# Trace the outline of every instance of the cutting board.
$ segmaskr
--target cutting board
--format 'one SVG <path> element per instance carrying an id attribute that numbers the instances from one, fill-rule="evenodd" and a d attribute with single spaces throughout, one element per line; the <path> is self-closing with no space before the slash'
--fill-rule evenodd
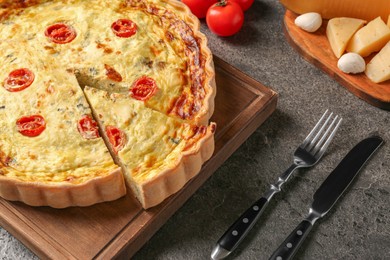
<path id="1" fill-rule="evenodd" d="M 320 29 L 314 33 L 310 33 L 302 30 L 294 24 L 295 19 L 297 15 L 291 11 L 287 10 L 284 17 L 284 31 L 287 39 L 290 44 L 307 60 L 328 74 L 355 95 L 372 105 L 386 110 L 390 110 L 390 80 L 378 84 L 374 83 L 367 78 L 364 73 L 352 75 L 344 73 L 338 69 L 337 64 L 338 59 L 336 57 L 333 53 L 326 37 L 326 32 L 327 20 L 323 20 L 323 23 Z M 365 59 L 367 63 L 373 56 L 373 54 Z"/>
<path id="2" fill-rule="evenodd" d="M 135 198 L 130 194 L 116 201 L 103 203 L 88 207 L 77 207 L 62 209 L 55 209 L 47 207 L 31 207 L 19 202 L 11 202 L 0 199 L 0 224 L 41 258 L 46 259 L 110 259 L 114 258 L 127 259 L 136 253 L 146 242 L 190 197 L 215 171 L 274 111 L 277 104 L 277 94 L 273 91 L 215 56 L 214 60 L 216 72 L 217 92 L 215 103 L 215 111 L 211 120 L 217 123 L 217 130 L 215 136 L 215 151 L 211 159 L 204 164 L 200 173 L 188 183 L 182 190 L 168 198 L 160 205 L 144 211 Z"/>

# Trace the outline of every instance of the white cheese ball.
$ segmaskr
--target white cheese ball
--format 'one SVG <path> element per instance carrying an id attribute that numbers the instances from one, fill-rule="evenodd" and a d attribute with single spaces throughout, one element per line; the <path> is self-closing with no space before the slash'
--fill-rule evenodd
<path id="1" fill-rule="evenodd" d="M 359 54 L 355 53 L 348 53 L 343 55 L 342 55 L 338 61 L 337 65 L 339 69 L 345 73 L 357 74 L 358 73 L 364 72 L 366 67 L 365 61 Z"/>
<path id="2" fill-rule="evenodd" d="M 310 13 L 306 13 L 299 16 L 295 19 L 295 25 L 308 32 L 314 32 L 318 30 L 321 27 L 322 23 L 322 18 L 320 14 L 319 13 L 311 12 Z"/>

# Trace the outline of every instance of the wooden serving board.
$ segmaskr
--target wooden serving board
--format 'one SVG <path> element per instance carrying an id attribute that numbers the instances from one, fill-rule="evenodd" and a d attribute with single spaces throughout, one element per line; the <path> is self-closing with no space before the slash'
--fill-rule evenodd
<path id="1" fill-rule="evenodd" d="M 200 173 L 194 178 L 180 191 L 170 197 L 161 204 L 148 210 L 143 210 L 132 194 L 112 202 L 103 203 L 88 207 L 76 207 L 64 209 L 55 209 L 47 207 L 31 207 L 18 202 L 11 202 L 0 199 L 0 224 L 41 258 L 46 259 L 105 259 L 120 258 L 127 259 L 137 252 L 151 236 L 166 222 L 171 215 L 181 207 L 184 203 L 213 173 L 275 110 L 277 102 L 277 94 L 273 91 L 216 57 L 215 60 L 217 91 L 214 115 L 211 120 L 217 123 L 215 152 L 212 158 L 205 163 Z"/>
<path id="2" fill-rule="evenodd" d="M 326 30 L 327 22 L 325 19 L 320 29 L 314 33 L 306 32 L 295 25 L 294 22 L 297 15 L 291 11 L 287 10 L 284 17 L 284 31 L 288 41 L 305 59 L 312 63 L 337 80 L 340 84 L 348 89 L 352 93 L 370 104 L 383 109 L 390 110 L 390 80 L 384 82 L 379 84 L 374 83 L 367 78 L 364 73 L 352 75 L 344 73 L 338 69 L 337 64 L 338 59 L 333 53 L 326 36 Z M 372 57 L 374 56 L 366 57 L 366 64 Z"/>

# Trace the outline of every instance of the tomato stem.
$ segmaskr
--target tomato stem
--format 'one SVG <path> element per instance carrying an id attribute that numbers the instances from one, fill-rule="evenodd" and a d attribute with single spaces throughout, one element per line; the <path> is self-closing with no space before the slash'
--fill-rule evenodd
<path id="1" fill-rule="evenodd" d="M 227 1 L 225 0 L 219 0 L 219 2 L 215 5 L 218 6 L 222 6 L 223 7 L 227 5 Z"/>

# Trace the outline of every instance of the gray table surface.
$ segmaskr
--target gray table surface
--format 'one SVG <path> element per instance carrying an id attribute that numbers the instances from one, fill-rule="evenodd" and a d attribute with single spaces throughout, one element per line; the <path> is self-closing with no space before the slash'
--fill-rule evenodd
<path id="1" fill-rule="evenodd" d="M 166 223 L 134 257 L 134 259 L 209 259 L 213 245 L 236 218 L 269 187 L 290 164 L 295 147 L 301 142 L 327 107 L 344 118 L 343 124 L 325 156 L 319 164 L 313 168 L 299 171 L 270 204 L 264 213 L 262 221 L 257 224 L 230 259 L 267 259 L 290 232 L 306 215 L 314 192 L 342 157 L 360 140 L 374 133 L 378 133 L 387 141 L 364 168 L 349 190 L 324 219 L 318 222 L 297 255 L 297 259 L 390 259 L 390 112 L 372 106 L 356 97 L 320 70 L 307 62 L 288 44 L 282 30 L 284 8 L 275 0 L 255 0 L 254 5 L 245 14 L 245 24 L 241 31 L 233 37 L 221 38 L 211 34 L 203 20 L 201 29 L 207 36 L 213 53 L 279 93 L 278 109 L 255 132 Z M 35 255 L 5 230 L 0 227 L 0 259 L 38 259 Z"/>

